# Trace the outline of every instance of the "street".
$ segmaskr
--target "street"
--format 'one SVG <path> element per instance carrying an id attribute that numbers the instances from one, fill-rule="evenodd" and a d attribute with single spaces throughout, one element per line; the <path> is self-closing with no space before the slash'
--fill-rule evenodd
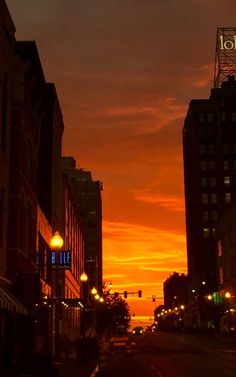
<path id="1" fill-rule="evenodd" d="M 236 377 L 236 338 L 222 338 L 210 337 L 199 335 L 177 334 L 165 332 L 159 332 L 154 334 L 150 333 L 140 336 L 132 337 L 132 342 L 136 342 L 136 352 L 131 356 L 124 353 L 115 352 L 109 360 L 107 370 L 103 375 L 115 377 L 129 377 L 133 376 L 138 377 L 196 377 L 202 376 L 213 377 Z"/>

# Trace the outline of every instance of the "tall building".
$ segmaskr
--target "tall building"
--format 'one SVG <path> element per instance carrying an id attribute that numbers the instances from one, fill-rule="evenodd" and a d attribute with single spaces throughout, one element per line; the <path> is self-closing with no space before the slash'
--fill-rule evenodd
<path id="1" fill-rule="evenodd" d="M 11 282 L 7 277 L 7 244 L 8 224 L 9 208 L 8 204 L 9 190 L 10 154 L 10 136 L 11 114 L 11 72 L 13 63 L 15 36 L 15 27 L 12 20 L 4 0 L 0 0 L 0 88 L 0 375 L 2 375 L 4 369 L 8 367 L 11 362 L 11 351 L 14 340 L 14 332 L 13 327 L 14 319 L 21 311 L 21 307 L 17 305 L 17 301 L 12 299 L 13 295 L 10 295 L 11 286 Z"/>
<path id="2" fill-rule="evenodd" d="M 163 283 L 164 293 L 164 307 L 167 309 L 173 309 L 182 305 L 186 305 L 187 299 L 187 295 L 188 277 L 184 274 L 180 274 L 176 272 L 175 272 Z"/>
<path id="3" fill-rule="evenodd" d="M 183 129 L 184 176 L 186 213 L 187 250 L 188 268 L 191 284 L 191 288 L 201 293 L 202 288 L 211 292 L 217 290 L 216 263 L 216 245 L 215 232 L 217 221 L 236 198 L 236 84 L 234 76 L 229 76 L 227 80 L 222 82 L 220 87 L 213 88 L 209 99 L 191 100 Z"/>
<path id="4" fill-rule="evenodd" d="M 102 204 L 101 195 L 102 185 L 100 181 L 95 181 L 92 179 L 92 175 L 90 171 L 86 171 L 82 169 L 76 169 L 76 165 L 75 160 L 71 157 L 64 157 L 62 158 L 64 169 L 71 170 L 71 184 L 75 194 L 77 206 L 79 208 L 82 224 L 84 243 L 84 258 L 85 262 L 84 269 L 88 276 L 88 285 L 91 287 L 95 286 L 101 293 L 102 289 Z"/>

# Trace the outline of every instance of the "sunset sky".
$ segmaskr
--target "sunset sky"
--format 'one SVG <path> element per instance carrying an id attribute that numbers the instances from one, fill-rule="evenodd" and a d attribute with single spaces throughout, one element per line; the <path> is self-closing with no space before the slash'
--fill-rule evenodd
<path id="1" fill-rule="evenodd" d="M 130 295 L 128 300 L 133 314 L 140 315 L 153 315 L 153 309 L 163 301 L 160 297 L 154 304 L 151 299 L 152 295 L 163 297 L 163 282 L 174 271 L 186 273 L 186 253 L 182 149 L 182 129 L 189 102 L 192 98 L 208 98 L 213 81 L 216 34 L 216 28 L 235 26 L 236 0 L 21 0 L 6 0 L 17 30 L 16 35 L 18 40 L 36 40 L 46 80 L 55 83 L 64 117 L 65 129 L 63 140 L 63 154 L 75 156 L 78 166 L 92 171 L 93 178 L 103 182 L 103 227 L 104 279 L 112 282 L 114 291 L 143 292 L 143 299 Z"/>

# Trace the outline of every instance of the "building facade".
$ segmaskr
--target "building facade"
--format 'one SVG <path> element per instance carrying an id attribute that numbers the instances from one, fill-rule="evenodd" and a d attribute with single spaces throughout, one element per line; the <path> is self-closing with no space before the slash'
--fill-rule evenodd
<path id="1" fill-rule="evenodd" d="M 71 170 L 71 182 L 76 200 L 76 205 L 79 210 L 82 223 L 83 236 L 84 240 L 84 269 L 88 277 L 88 281 L 87 286 L 91 288 L 96 287 L 101 294 L 102 292 L 102 217 L 102 202 L 101 197 L 102 185 L 100 181 L 93 181 L 91 172 L 80 169 L 76 169 L 76 165 L 75 160 L 71 157 L 63 157 L 62 161 L 65 168 Z"/>
<path id="2" fill-rule="evenodd" d="M 215 231 L 218 220 L 229 206 L 235 201 L 236 184 L 236 84 L 234 76 L 230 76 L 227 81 L 223 82 L 220 88 L 213 88 L 209 99 L 193 100 L 190 103 L 183 130 L 184 172 L 186 215 L 187 248 L 188 270 L 191 284 L 191 288 L 201 293 L 202 282 L 210 292 L 217 290 L 216 261 L 216 246 Z"/>
<path id="3" fill-rule="evenodd" d="M 234 204 L 222 217 L 218 223 L 216 235 L 217 237 L 217 282 L 219 295 L 225 310 L 222 312 L 221 323 L 220 321 L 221 330 L 227 332 L 233 331 L 235 334 L 236 328 L 236 224 L 236 208 Z"/>

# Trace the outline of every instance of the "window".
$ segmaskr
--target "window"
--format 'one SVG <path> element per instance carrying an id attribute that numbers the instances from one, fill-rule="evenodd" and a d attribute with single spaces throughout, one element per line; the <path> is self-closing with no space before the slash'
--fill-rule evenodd
<path id="1" fill-rule="evenodd" d="M 224 274 L 223 267 L 220 267 L 219 270 L 219 281 L 221 285 L 224 283 Z"/>
<path id="2" fill-rule="evenodd" d="M 209 167 L 211 170 L 215 169 L 215 161 L 209 161 Z"/>
<path id="3" fill-rule="evenodd" d="M 212 154 L 216 153 L 215 152 L 215 146 L 213 145 L 209 145 L 208 150 L 209 148 L 209 153 Z"/>
<path id="4" fill-rule="evenodd" d="M 217 211 L 212 211 L 211 216 L 211 217 L 213 221 L 217 221 L 218 219 L 218 215 Z"/>
<path id="5" fill-rule="evenodd" d="M 228 145 L 224 144 L 222 147 L 222 152 L 223 154 L 227 154 L 228 152 Z"/>
<path id="6" fill-rule="evenodd" d="M 208 221 L 209 219 L 209 215 L 208 211 L 203 211 L 203 216 L 202 214 L 203 221 Z"/>
<path id="7" fill-rule="evenodd" d="M 217 202 L 217 195 L 215 193 L 211 193 L 210 195 L 210 199 L 212 204 L 216 204 Z"/>
<path id="8" fill-rule="evenodd" d="M 203 237 L 205 238 L 209 238 L 210 234 L 210 232 L 209 227 L 205 227 L 207 228 L 203 228 Z"/>
<path id="9" fill-rule="evenodd" d="M 224 161 L 224 170 L 229 170 L 229 161 Z"/>
<path id="10" fill-rule="evenodd" d="M 207 204 L 208 202 L 208 194 L 206 193 L 202 193 L 202 204 Z"/>
<path id="11" fill-rule="evenodd" d="M 229 176 L 225 176 L 224 179 L 224 185 L 225 187 L 229 187 L 230 185 L 230 177 Z"/>
<path id="12" fill-rule="evenodd" d="M 212 230 L 212 236 L 215 237 L 216 231 L 215 227 L 213 227 Z"/>
<path id="13" fill-rule="evenodd" d="M 207 178 L 206 177 L 202 177 L 201 180 L 201 187 L 207 187 Z"/>
<path id="14" fill-rule="evenodd" d="M 200 145 L 200 154 L 205 154 L 206 152 L 206 146 L 204 145 Z"/>
<path id="15" fill-rule="evenodd" d="M 218 257 L 222 256 L 223 252 L 223 245 L 222 240 L 218 240 L 217 247 L 217 253 Z"/>
<path id="16" fill-rule="evenodd" d="M 236 122 L 236 114 L 234 111 L 231 116 L 231 120 L 234 122 Z"/>
<path id="17" fill-rule="evenodd" d="M 231 193 L 225 193 L 225 203 L 231 203 Z"/>
<path id="18" fill-rule="evenodd" d="M 227 113 L 223 112 L 220 114 L 220 118 L 222 122 L 225 122 L 226 120 L 226 114 Z"/>
<path id="19" fill-rule="evenodd" d="M 201 161 L 200 164 L 201 170 L 206 170 L 206 161 Z"/>
<path id="20" fill-rule="evenodd" d="M 204 122 L 204 114 L 202 113 L 198 113 L 198 121 L 200 122 Z"/>
<path id="21" fill-rule="evenodd" d="M 213 114 L 212 113 L 208 113 L 207 116 L 207 120 L 208 122 L 212 122 L 213 120 Z"/>
<path id="22" fill-rule="evenodd" d="M 214 177 L 210 177 L 210 187 L 216 187 L 216 178 Z"/>

